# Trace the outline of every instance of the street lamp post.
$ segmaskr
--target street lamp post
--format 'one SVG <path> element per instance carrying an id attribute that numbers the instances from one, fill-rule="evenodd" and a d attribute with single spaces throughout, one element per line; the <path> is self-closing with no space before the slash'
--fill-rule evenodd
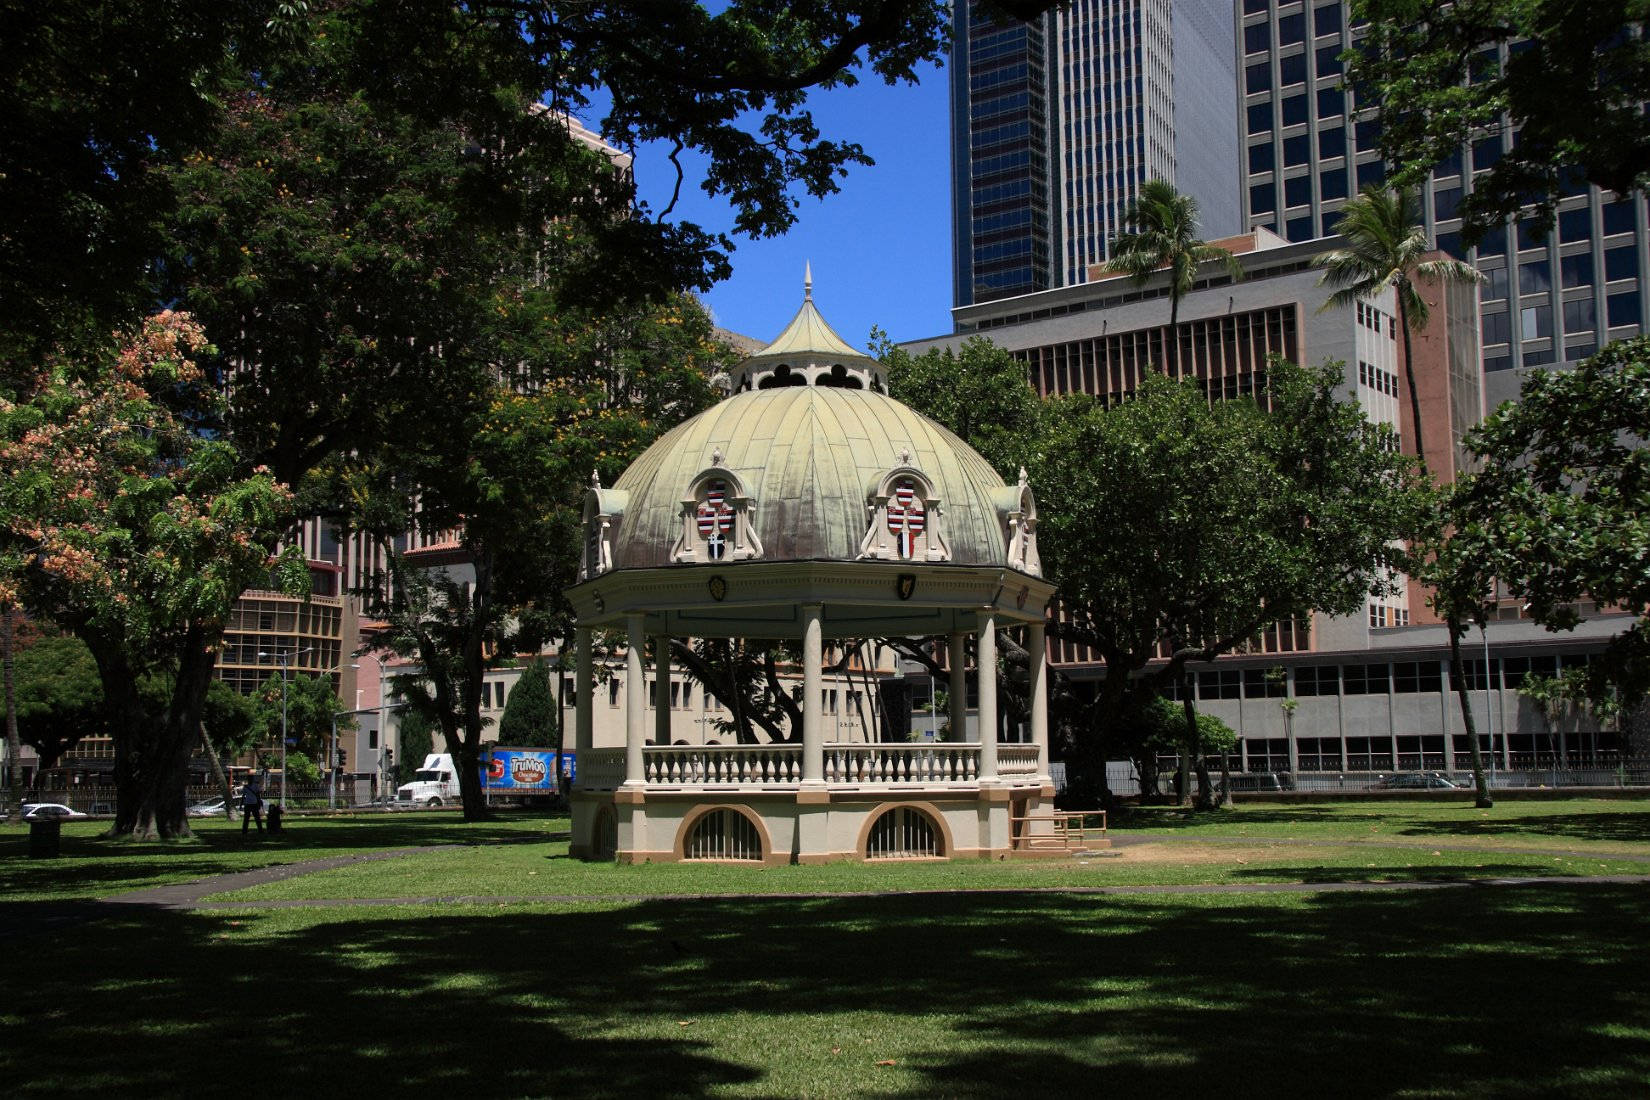
<path id="1" fill-rule="evenodd" d="M 261 651 L 256 655 L 261 659 L 271 656 L 279 663 L 282 671 L 282 704 L 280 753 L 281 767 L 281 784 L 280 807 L 284 813 L 287 808 L 287 795 L 288 785 L 286 764 L 288 729 L 288 701 L 287 688 L 290 663 L 293 657 L 311 652 L 312 646 L 289 653 L 279 651 L 271 653 Z"/>

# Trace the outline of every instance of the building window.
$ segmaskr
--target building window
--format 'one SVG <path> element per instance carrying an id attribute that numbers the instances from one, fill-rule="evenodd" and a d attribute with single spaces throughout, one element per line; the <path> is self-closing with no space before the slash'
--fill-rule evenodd
<path id="1" fill-rule="evenodd" d="M 1594 274 L 1593 257 L 1591 251 L 1560 257 L 1561 286 L 1566 289 L 1594 285 Z"/>
<path id="2" fill-rule="evenodd" d="M 1263 102 L 1247 107 L 1247 132 L 1252 135 L 1271 132 L 1273 127 L 1272 118 L 1272 106 L 1270 102 Z"/>
<path id="3" fill-rule="evenodd" d="M 1251 669 L 1243 671 L 1243 698 L 1282 698 L 1286 696 L 1286 681 L 1280 670 Z"/>
<path id="4" fill-rule="evenodd" d="M 1207 670 L 1199 673 L 1197 678 L 1198 698 L 1203 699 L 1239 699 L 1242 694 L 1242 673 L 1237 670 Z"/>
<path id="5" fill-rule="evenodd" d="M 1385 664 L 1346 665 L 1342 673 L 1343 693 L 1347 695 L 1385 694 L 1388 690 L 1388 676 L 1389 666 Z"/>
<path id="6" fill-rule="evenodd" d="M 1605 280 L 1636 279 L 1640 276 L 1636 245 L 1629 244 L 1625 246 L 1607 249 L 1604 254 Z"/>
<path id="7" fill-rule="evenodd" d="M 1284 98 L 1281 104 L 1281 113 L 1282 125 L 1286 127 L 1305 123 L 1308 117 L 1307 98 L 1304 93 Z"/>
<path id="8" fill-rule="evenodd" d="M 1642 313 L 1637 289 L 1630 291 L 1610 295 L 1607 300 L 1607 310 L 1609 323 L 1611 327 L 1628 325 L 1637 326 L 1641 324 Z"/>
<path id="9" fill-rule="evenodd" d="M 1339 667 L 1334 665 L 1321 665 L 1319 666 L 1300 666 L 1295 671 L 1295 696 L 1300 697 L 1333 696 L 1339 693 Z"/>
<path id="10" fill-rule="evenodd" d="M 1396 694 L 1436 693 L 1442 691 L 1442 677 L 1439 665 L 1436 661 L 1422 661 L 1420 662 L 1402 662 L 1393 664 L 1393 689 Z"/>
<path id="11" fill-rule="evenodd" d="M 1527 306 L 1520 311 L 1520 331 L 1522 340 L 1531 340 L 1552 336 L 1552 312 L 1550 306 Z"/>
<path id="12" fill-rule="evenodd" d="M 1526 295 L 1547 293 L 1551 289 L 1550 266 L 1546 258 L 1522 262 L 1519 267 L 1519 277 L 1520 293 Z"/>
<path id="13" fill-rule="evenodd" d="M 1604 235 L 1632 232 L 1634 228 L 1633 205 L 1627 201 L 1611 201 L 1603 204 L 1601 210 Z"/>
<path id="14" fill-rule="evenodd" d="M 1564 327 L 1567 337 L 1592 332 L 1596 324 L 1596 310 L 1595 301 L 1591 296 L 1583 299 L 1564 302 L 1563 307 Z"/>
<path id="15" fill-rule="evenodd" d="M 1248 161 L 1251 174 L 1256 174 L 1273 171 L 1275 164 L 1274 147 L 1270 141 L 1259 144 L 1248 146 Z"/>
<path id="16" fill-rule="evenodd" d="M 1567 243 L 1589 240 L 1591 236 L 1591 218 L 1589 209 L 1584 206 L 1578 209 L 1562 211 L 1558 214 L 1557 224 L 1560 240 Z"/>

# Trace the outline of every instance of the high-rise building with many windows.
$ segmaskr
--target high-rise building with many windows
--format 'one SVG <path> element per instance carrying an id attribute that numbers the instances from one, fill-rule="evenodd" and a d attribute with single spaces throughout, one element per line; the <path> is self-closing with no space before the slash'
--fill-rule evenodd
<path id="1" fill-rule="evenodd" d="M 1645 196 L 1622 197 L 1581 184 L 1561 200 L 1553 232 L 1539 239 L 1532 224 L 1522 219 L 1490 234 L 1472 250 L 1462 245 L 1457 207 L 1475 174 L 1495 163 L 1506 150 L 1504 133 L 1467 143 L 1435 169 L 1420 198 L 1426 231 L 1442 250 L 1469 259 L 1487 278 L 1481 288 L 1483 361 L 1489 407 L 1517 394 L 1516 368 L 1560 364 L 1585 358 L 1607 342 L 1645 332 L 1650 302 L 1643 279 L 1648 260 Z M 1377 118 L 1343 86 L 1342 55 L 1358 37 L 1345 0 L 1240 0 L 1235 12 L 1241 81 L 1243 219 L 1245 226 L 1268 228 L 1295 242 L 1332 234 L 1345 201 L 1365 186 L 1384 182 Z"/>
<path id="2" fill-rule="evenodd" d="M 1225 4 L 1212 0 L 1076 0 L 1026 24 L 975 0 L 955 5 L 952 86 L 954 302 L 958 307 L 1083 282 L 1090 267 L 1103 261 L 1142 182 L 1165 178 L 1200 202 L 1203 236 L 1216 237 L 1237 231 L 1240 215 L 1237 121 L 1230 105 L 1235 89 L 1233 29 Z"/>

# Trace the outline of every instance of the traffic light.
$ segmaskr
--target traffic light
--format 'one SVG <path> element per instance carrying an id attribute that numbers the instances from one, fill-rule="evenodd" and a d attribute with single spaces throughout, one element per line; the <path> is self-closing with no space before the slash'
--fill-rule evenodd
<path id="1" fill-rule="evenodd" d="M 347 763 L 346 751 L 343 747 L 336 750 L 336 767 L 341 770 L 344 769 Z"/>
<path id="2" fill-rule="evenodd" d="M 394 762 L 394 749 L 385 748 L 384 757 L 386 766 L 393 766 Z"/>

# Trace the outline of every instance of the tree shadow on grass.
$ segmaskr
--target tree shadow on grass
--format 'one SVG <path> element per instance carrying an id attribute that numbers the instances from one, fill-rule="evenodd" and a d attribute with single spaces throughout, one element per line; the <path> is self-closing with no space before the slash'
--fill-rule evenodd
<path id="1" fill-rule="evenodd" d="M 1297 825 L 1305 827 L 1327 824 L 1355 824 L 1364 820 L 1373 821 L 1385 820 L 1390 814 L 1348 812 L 1344 805 L 1334 808 L 1318 805 L 1295 808 L 1289 807 L 1263 810 L 1243 809 L 1190 810 L 1178 807 L 1151 807 L 1131 809 L 1127 814 L 1114 815 L 1108 822 L 1113 831 L 1125 833 L 1134 830 L 1180 830 L 1193 831 L 1214 826 L 1267 825 Z"/>
<path id="2" fill-rule="evenodd" d="M 524 824 L 505 821 L 462 823 L 448 815 L 443 820 L 382 818 L 354 819 L 290 818 L 283 834 L 241 833 L 238 827 L 201 829 L 189 840 L 177 842 L 135 842 L 106 838 L 83 826 L 63 832 L 58 859 L 29 859 L 27 832 L 0 832 L 0 906 L 7 895 L 39 894 L 72 888 L 81 893 L 107 894 L 165 882 L 186 881 L 253 868 L 376 850 L 450 844 L 484 844 L 544 842 L 555 837 L 564 818 L 544 818 L 545 832 L 524 832 Z"/>
<path id="3" fill-rule="evenodd" d="M 9 978 L 51 1010 L 0 1015 L 0 1078 L 14 1096 L 158 1095 L 247 1080 L 263 1095 L 337 1095 L 371 1087 L 514 1095 L 894 1094 L 984 1097 L 1048 1090 L 1075 1095 L 1204 1092 L 1390 1095 L 1398 1093 L 1639 1095 L 1650 1076 L 1650 969 L 1642 966 L 1642 930 L 1650 916 L 1650 889 L 1595 885 L 1269 897 L 915 896 L 807 899 L 677 899 L 553 910 L 498 906 L 413 914 L 361 909 L 232 913 L 125 912 L 58 937 L 58 952 L 34 951 L 8 962 Z M 874 1040 L 833 1056 L 845 1033 Z"/>
<path id="4" fill-rule="evenodd" d="M 1407 822 L 1400 831 L 1403 835 L 1426 836 L 1495 836 L 1532 833 L 1566 840 L 1610 841 L 1650 845 L 1650 812 L 1628 812 L 1599 810 L 1572 814 L 1530 813 L 1514 817 L 1441 819 L 1417 819 Z"/>

